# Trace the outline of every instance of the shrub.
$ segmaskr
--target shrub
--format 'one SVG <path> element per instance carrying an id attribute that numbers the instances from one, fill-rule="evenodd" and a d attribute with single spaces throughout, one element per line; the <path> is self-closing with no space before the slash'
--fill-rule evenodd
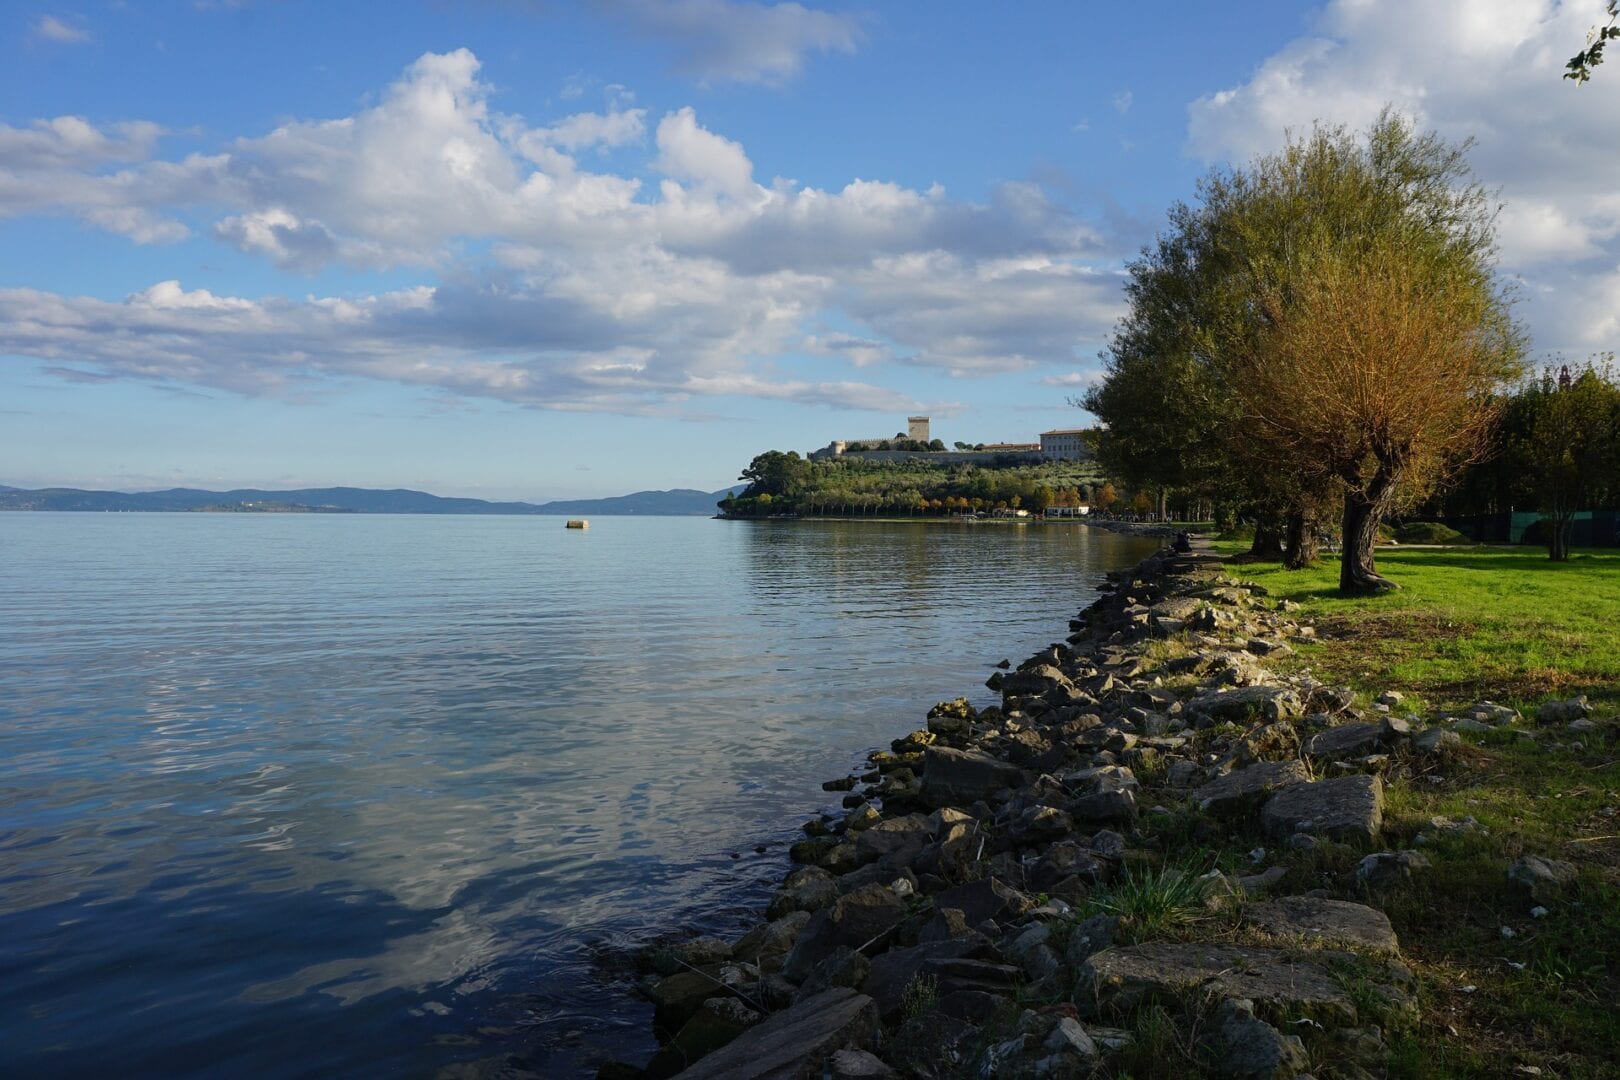
<path id="1" fill-rule="evenodd" d="M 1401 544 L 1428 544 L 1461 545 L 1474 543 L 1467 536 L 1440 523 L 1419 521 L 1405 523 L 1395 528 L 1395 537 Z"/>

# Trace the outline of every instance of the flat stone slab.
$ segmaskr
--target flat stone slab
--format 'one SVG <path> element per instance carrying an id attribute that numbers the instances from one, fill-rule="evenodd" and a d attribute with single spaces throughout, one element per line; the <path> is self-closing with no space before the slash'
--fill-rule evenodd
<path id="1" fill-rule="evenodd" d="M 1398 953 L 1398 940 L 1389 920 L 1382 912 L 1361 904 L 1329 899 L 1298 896 L 1244 905 L 1241 916 L 1247 925 L 1271 936 L 1290 939 L 1302 939 L 1313 944 L 1364 948 L 1390 954 Z"/>
<path id="2" fill-rule="evenodd" d="M 1172 1003 L 1209 995 L 1221 999 L 1246 999 L 1253 1002 L 1259 1015 L 1283 1024 L 1306 1017 L 1330 1027 L 1354 1025 L 1357 1017 L 1356 1008 L 1336 979 L 1321 966 L 1306 960 L 1292 959 L 1281 949 L 1190 943 L 1151 943 L 1127 947 L 1106 949 L 1089 957 L 1081 967 L 1081 985 L 1090 991 L 1099 1007 L 1123 1013 L 1153 1001 Z"/>
<path id="3" fill-rule="evenodd" d="M 1257 804 L 1264 795 L 1288 786 L 1306 783 L 1309 778 L 1305 768 L 1297 759 L 1277 762 L 1263 762 L 1243 767 L 1216 779 L 1195 790 L 1194 795 L 1200 808 L 1208 812 L 1219 814 L 1234 812 L 1249 804 Z"/>
<path id="4" fill-rule="evenodd" d="M 871 998 L 848 987 L 835 987 L 806 999 L 770 1017 L 676 1076 L 678 1080 L 821 1080 L 827 1063 L 838 1050 L 865 1045 L 874 1037 L 878 1026 L 877 1010 Z"/>
<path id="5" fill-rule="evenodd" d="M 1384 733 L 1382 723 L 1368 723 L 1345 724 L 1322 731 L 1310 737 L 1305 746 L 1305 753 L 1313 759 L 1332 759 L 1342 757 L 1357 757 L 1378 752 Z"/>
<path id="6" fill-rule="evenodd" d="M 1286 787 L 1271 797 L 1262 810 L 1261 823 L 1265 831 L 1283 836 L 1301 832 L 1354 842 L 1371 842 L 1376 839 L 1382 824 L 1383 797 L 1381 780 L 1375 776 L 1358 775 Z"/>

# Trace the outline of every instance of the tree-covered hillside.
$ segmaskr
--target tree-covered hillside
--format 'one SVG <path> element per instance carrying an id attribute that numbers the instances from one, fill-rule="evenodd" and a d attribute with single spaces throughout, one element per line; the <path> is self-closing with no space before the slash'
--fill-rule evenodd
<path id="1" fill-rule="evenodd" d="M 1095 462 L 1054 462 L 1037 465 L 1017 464 L 1017 458 L 1010 456 L 1007 465 L 941 464 L 917 460 L 893 462 L 848 458 L 807 461 L 794 452 L 769 451 L 756 457 L 739 478 L 749 484 L 742 493 L 718 504 L 729 517 L 804 516 L 940 516 L 1000 508 L 1042 511 L 1053 505 L 1089 505 L 1107 502 L 1113 495 Z"/>

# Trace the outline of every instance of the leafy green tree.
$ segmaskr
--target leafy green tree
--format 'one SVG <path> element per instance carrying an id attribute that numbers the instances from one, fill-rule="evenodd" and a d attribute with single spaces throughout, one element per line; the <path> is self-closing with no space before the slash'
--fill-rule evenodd
<path id="1" fill-rule="evenodd" d="M 1392 588 L 1373 566 L 1377 526 L 1392 508 L 1414 501 L 1479 452 L 1493 416 L 1491 390 L 1516 372 L 1523 344 L 1495 270 L 1494 204 L 1467 167 L 1466 145 L 1452 146 L 1387 109 L 1361 138 L 1341 127 L 1320 128 L 1240 170 L 1214 172 L 1200 184 L 1201 206 L 1174 208 L 1170 231 L 1131 268 L 1130 311 L 1113 339 L 1107 376 L 1087 402 L 1110 427 L 1102 442 L 1107 465 L 1110 439 L 1142 438 L 1131 459 L 1177 456 L 1230 499 L 1258 505 L 1261 535 L 1315 536 L 1310 517 L 1331 499 L 1338 501 L 1344 539 L 1339 588 L 1348 594 Z M 1179 442 L 1152 411 L 1162 406 L 1186 431 Z M 1155 475 L 1138 464 L 1121 473 L 1128 479 Z M 1149 385 L 1150 391 L 1116 385 L 1131 378 Z M 1160 471 L 1157 482 L 1176 487 L 1174 475 Z"/>
<path id="2" fill-rule="evenodd" d="M 1580 510 L 1597 508 L 1620 496 L 1620 392 L 1609 364 L 1589 364 L 1572 379 L 1566 366 L 1557 379 L 1549 369 L 1523 386 L 1521 395 L 1529 421 L 1528 430 L 1514 446 L 1545 519 L 1549 559 L 1566 562 L 1569 557 L 1569 537 L 1574 516 Z"/>
<path id="3" fill-rule="evenodd" d="M 792 494 L 809 475 L 809 464 L 795 452 L 791 451 L 785 453 L 772 450 L 756 456 L 747 468 L 741 472 L 738 479 L 749 482 L 747 494 L 751 496 Z"/>

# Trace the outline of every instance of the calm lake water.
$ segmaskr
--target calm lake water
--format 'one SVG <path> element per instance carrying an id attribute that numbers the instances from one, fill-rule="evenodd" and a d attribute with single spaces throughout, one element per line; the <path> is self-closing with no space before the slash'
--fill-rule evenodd
<path id="1" fill-rule="evenodd" d="M 638 1059 L 652 1049 L 645 1010 L 627 997 L 624 948 L 671 927 L 734 930 L 780 877 L 797 821 L 835 802 L 818 785 L 920 723 L 933 702 L 964 693 L 983 703 L 988 665 L 1059 639 L 1103 571 L 1142 558 L 1154 544 L 1082 527 L 763 523 L 605 517 L 581 534 L 551 518 L 0 513 L 0 1075 L 292 1076 L 589 1075 L 605 1052 Z"/>

